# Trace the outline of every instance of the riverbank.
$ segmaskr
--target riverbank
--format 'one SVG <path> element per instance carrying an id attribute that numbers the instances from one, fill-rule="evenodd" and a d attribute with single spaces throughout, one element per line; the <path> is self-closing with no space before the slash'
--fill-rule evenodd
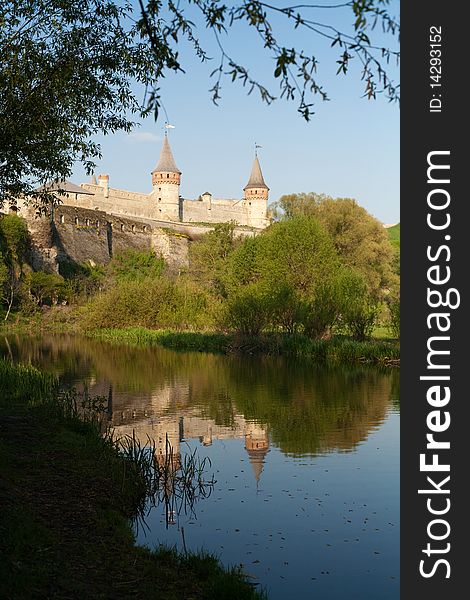
<path id="1" fill-rule="evenodd" d="M 55 307 L 32 317 L 24 317 L 17 315 L 15 319 L 0 326 L 0 332 L 6 334 L 31 335 L 41 333 L 66 334 L 78 334 L 111 343 L 145 347 L 160 346 L 171 350 L 206 352 L 225 354 L 235 353 L 252 355 L 256 354 L 286 357 L 309 361 L 315 364 L 366 364 L 388 366 L 400 366 L 400 345 L 398 340 L 384 337 L 386 333 L 384 328 L 377 328 L 377 334 L 369 340 L 360 342 L 344 336 L 336 336 L 326 340 L 315 340 L 301 334 L 294 334 L 267 332 L 255 337 L 240 336 L 233 333 L 202 331 L 155 330 L 142 327 L 104 328 L 91 330 L 81 327 L 80 313 L 70 307 Z"/>
<path id="2" fill-rule="evenodd" d="M 257 599 L 262 598 L 237 570 L 226 571 L 212 555 L 180 555 L 169 549 L 161 549 L 153 552 L 135 545 L 130 520 L 145 493 L 145 485 L 135 465 L 121 455 L 112 439 L 101 436 L 95 420 L 79 418 L 72 400 L 58 396 L 57 381 L 33 368 L 0 361 L 0 464 L 2 476 L 0 482 L 0 500 L 2 507 L 2 520 L 0 524 L 0 597 L 12 599 L 35 598 L 98 598 L 127 599 L 131 597 L 154 599 Z"/>
<path id="3" fill-rule="evenodd" d="M 111 343 L 139 346 L 161 346 L 172 350 L 248 354 L 262 354 L 287 357 L 310 361 L 316 364 L 374 364 L 388 366 L 398 366 L 400 362 L 399 342 L 380 339 L 361 342 L 340 336 L 327 340 L 313 340 L 301 334 L 286 334 L 268 333 L 255 337 L 241 337 L 233 334 L 189 332 L 158 331 L 137 327 L 121 329 L 102 329 L 84 332 L 89 337 Z"/>

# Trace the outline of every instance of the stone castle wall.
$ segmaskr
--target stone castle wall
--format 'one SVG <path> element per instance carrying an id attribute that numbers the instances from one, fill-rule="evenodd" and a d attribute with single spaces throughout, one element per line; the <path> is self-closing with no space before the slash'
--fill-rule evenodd
<path id="1" fill-rule="evenodd" d="M 99 210 L 111 214 L 120 215 L 130 218 L 140 218 L 152 220 L 169 220 L 169 216 L 159 207 L 157 198 L 152 195 L 141 194 L 113 188 L 104 188 L 100 185 L 88 184 L 81 184 L 84 190 L 92 193 L 88 194 L 72 194 L 64 195 L 61 199 L 64 205 L 75 206 L 92 210 Z"/>
<path id="2" fill-rule="evenodd" d="M 235 221 L 240 225 L 249 226 L 249 216 L 243 200 L 221 200 L 212 198 L 209 200 L 200 200 L 196 201 L 190 200 L 183 200 L 182 221 L 187 222 L 216 223 Z"/>
<path id="3" fill-rule="evenodd" d="M 63 205 L 54 208 L 53 215 L 37 217 L 34 210 L 20 203 L 19 214 L 26 219 L 31 238 L 32 252 L 31 261 L 34 269 L 56 272 L 61 261 L 69 260 L 80 263 L 87 262 L 98 264 L 107 264 L 112 257 L 130 248 L 139 251 L 152 250 L 163 257 L 171 271 L 178 272 L 189 265 L 189 246 L 192 240 L 196 240 L 213 229 L 210 225 L 195 223 L 171 223 L 149 219 L 129 218 L 119 215 L 110 214 L 100 210 Z M 235 236 L 251 237 L 257 233 L 249 228 L 235 227 Z"/>
<path id="4" fill-rule="evenodd" d="M 239 225 L 252 227 L 260 229 L 266 227 L 269 223 L 266 217 L 266 203 L 258 201 L 216 199 L 209 196 L 203 196 L 203 200 L 192 200 L 180 199 L 180 208 L 175 203 L 175 189 L 168 190 L 163 184 L 160 191 L 157 186 L 151 194 L 143 194 L 92 184 L 82 184 L 81 187 L 90 194 L 77 194 L 71 193 L 63 197 L 62 201 L 64 205 L 102 211 L 110 214 L 121 215 L 128 218 L 137 218 L 169 222 L 200 223 L 219 223 L 233 221 Z"/>
<path id="5" fill-rule="evenodd" d="M 103 211 L 61 205 L 54 209 L 53 216 L 36 217 L 33 210 L 23 208 L 19 213 L 27 219 L 32 245 L 32 268 L 50 271 L 57 271 L 60 262 L 70 260 L 78 263 L 89 262 L 99 264 L 107 264 L 112 257 L 128 249 L 142 251 L 153 250 L 164 258 L 170 270 L 180 270 L 188 265 L 188 256 L 189 236 L 183 232 L 179 233 L 151 225 L 147 222 L 108 214 Z"/>

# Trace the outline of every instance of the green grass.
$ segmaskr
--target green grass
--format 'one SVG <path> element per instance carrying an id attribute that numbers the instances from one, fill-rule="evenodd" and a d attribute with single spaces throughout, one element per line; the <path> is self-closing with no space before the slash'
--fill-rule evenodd
<path id="1" fill-rule="evenodd" d="M 289 334 L 269 333 L 254 337 L 242 337 L 231 334 L 160 331 L 149 330 L 144 328 L 126 328 L 124 329 L 102 329 L 86 332 L 89 337 L 116 344 L 126 344 L 136 346 L 160 346 L 175 350 L 221 353 L 262 354 L 293 357 L 319 364 L 361 363 L 387 365 L 395 365 L 399 363 L 399 344 L 394 340 L 385 339 L 385 330 L 383 339 L 373 339 L 369 341 L 359 342 L 340 336 L 327 340 L 313 340 L 301 334 Z"/>
<path id="2" fill-rule="evenodd" d="M 228 352 L 232 338 L 228 335 L 219 333 L 181 332 L 161 330 L 152 330 L 141 327 L 131 327 L 120 329 L 99 329 L 86 332 L 87 336 L 99 340 L 119 344 L 125 344 L 133 346 L 161 346 L 169 349 L 185 351 L 194 351 L 220 353 L 224 353 Z"/>
<path id="3" fill-rule="evenodd" d="M 390 240 L 393 242 L 400 242 L 400 223 L 397 224 L 392 227 L 386 229 Z"/>
<path id="4" fill-rule="evenodd" d="M 154 599 L 258 599 L 266 596 L 257 592 L 238 569 L 224 569 L 214 556 L 203 553 L 182 555 L 171 549 L 161 548 L 153 552 L 135 545 L 129 520 L 146 491 L 145 484 L 134 461 L 123 456 L 112 437 L 101 435 L 96 412 L 86 413 L 89 403 L 82 404 L 74 394 L 59 395 L 56 380 L 29 366 L 19 366 L 0 360 L 0 426 L 2 433 L 0 441 L 0 504 L 3 510 L 0 525 L 0 597 L 14 600 L 28 598 L 97 598 L 127 599 L 132 597 Z"/>

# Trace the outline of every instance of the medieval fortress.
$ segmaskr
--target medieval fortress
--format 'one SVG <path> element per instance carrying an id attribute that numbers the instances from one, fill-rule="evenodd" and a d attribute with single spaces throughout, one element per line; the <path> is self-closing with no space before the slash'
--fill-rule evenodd
<path id="1" fill-rule="evenodd" d="M 152 190 L 148 195 L 110 187 L 109 175 L 101 175 L 90 183 L 83 183 L 79 186 L 67 181 L 52 185 L 49 189 L 55 193 L 59 203 L 48 215 L 38 218 L 33 207 L 20 200 L 12 208 L 27 220 L 33 247 L 33 261 L 35 268 L 58 271 L 62 260 L 106 264 L 116 254 L 130 248 L 142 251 L 152 249 L 164 257 L 170 267 L 178 269 L 187 265 L 189 241 L 209 232 L 216 223 L 234 222 L 237 235 L 252 236 L 269 225 L 267 210 L 269 188 L 265 183 L 258 158 L 255 154 L 250 176 L 241 199 L 225 199 L 215 198 L 208 192 L 201 194 L 197 200 L 184 199 L 180 194 L 181 172 L 177 166 L 166 134 L 159 159 L 152 173 Z"/>
<path id="2" fill-rule="evenodd" d="M 201 194 L 197 200 L 183 199 L 180 194 L 181 173 L 175 162 L 168 138 L 165 136 L 159 160 L 152 173 L 152 191 L 147 195 L 109 187 L 109 175 L 100 175 L 97 183 L 81 185 L 81 193 L 73 194 L 63 200 L 64 204 L 105 211 L 114 214 L 160 221 L 194 223 L 217 223 L 233 221 L 238 225 L 261 229 L 268 225 L 267 206 L 269 189 L 265 183 L 257 155 L 255 157 L 250 178 L 244 189 L 244 199 L 223 199 L 215 198 L 208 192 Z"/>

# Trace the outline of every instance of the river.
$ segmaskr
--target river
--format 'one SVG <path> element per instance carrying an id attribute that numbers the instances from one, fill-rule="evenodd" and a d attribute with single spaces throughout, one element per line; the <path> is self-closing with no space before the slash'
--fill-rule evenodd
<path id="1" fill-rule="evenodd" d="M 241 564 L 253 582 L 267 589 L 270 600 L 290 598 L 388 600 L 399 599 L 399 371 L 359 367 L 330 369 L 269 357 L 246 357 L 174 352 L 159 348 L 135 348 L 107 344 L 76 336 L 9 337 L 0 339 L 0 354 L 56 374 L 64 387 L 73 387 L 104 398 L 107 419 L 118 435 L 136 435 L 143 444 L 149 437 L 155 441 L 156 451 L 161 453 L 168 441 L 179 460 L 195 451 L 198 460 L 208 459 L 204 467 L 206 479 L 216 483 L 203 489 L 184 510 L 159 504 L 151 508 L 144 522 L 134 524 L 138 543 L 152 547 L 162 543 L 195 550 L 203 548 L 218 555 L 225 565 Z"/>

